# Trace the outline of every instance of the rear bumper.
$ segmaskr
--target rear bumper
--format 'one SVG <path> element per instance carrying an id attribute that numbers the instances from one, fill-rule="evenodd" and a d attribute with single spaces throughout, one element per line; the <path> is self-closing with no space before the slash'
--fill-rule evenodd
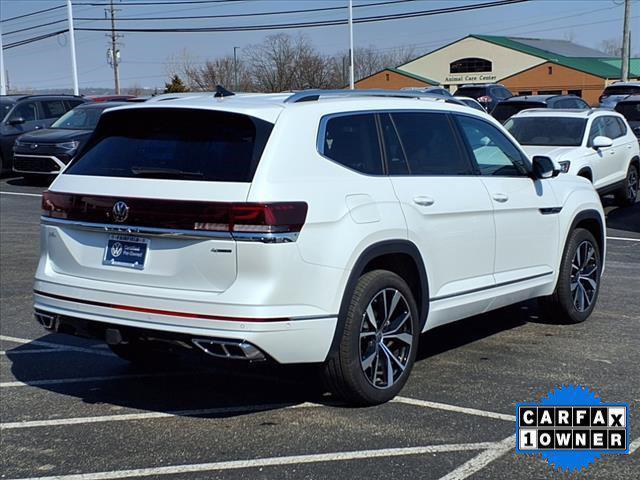
<path id="1" fill-rule="evenodd" d="M 108 328 L 121 328 L 127 331 L 143 332 L 147 337 L 154 333 L 165 338 L 179 341 L 203 339 L 229 340 L 237 343 L 246 342 L 280 363 L 318 363 L 326 359 L 335 332 L 337 317 L 328 316 L 316 317 L 267 318 L 247 317 L 222 317 L 148 308 L 135 309 L 129 305 L 112 304 L 86 300 L 87 296 L 69 297 L 50 293 L 42 289 L 42 281 L 39 288 L 34 295 L 36 312 L 51 315 L 77 327 L 62 329 L 61 332 L 104 339 L 104 331 Z"/>

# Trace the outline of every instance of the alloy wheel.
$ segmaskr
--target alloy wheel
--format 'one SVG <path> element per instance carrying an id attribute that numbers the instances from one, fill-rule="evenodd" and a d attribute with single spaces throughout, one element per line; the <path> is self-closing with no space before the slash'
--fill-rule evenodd
<path id="1" fill-rule="evenodd" d="M 635 169 L 631 168 L 628 176 L 627 187 L 627 194 L 629 199 L 631 200 L 636 198 L 638 191 L 638 174 Z"/>
<path id="2" fill-rule="evenodd" d="M 589 240 L 584 240 L 578 246 L 574 255 L 571 266 L 571 274 L 570 285 L 572 294 L 573 304 L 575 308 L 578 312 L 583 312 L 589 309 L 594 299 L 597 292 L 599 277 L 599 267 L 594 246 Z"/>
<path id="3" fill-rule="evenodd" d="M 367 379 L 374 387 L 382 389 L 390 388 L 400 377 L 407 367 L 414 341 L 412 315 L 407 301 L 399 290 L 392 288 L 386 288 L 375 294 L 366 309 L 362 317 L 359 342 L 360 346 L 360 359 L 361 367 Z"/>

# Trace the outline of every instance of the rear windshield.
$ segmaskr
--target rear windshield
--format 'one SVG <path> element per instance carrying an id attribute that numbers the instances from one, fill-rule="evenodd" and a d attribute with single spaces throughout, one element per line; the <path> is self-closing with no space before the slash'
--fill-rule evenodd
<path id="1" fill-rule="evenodd" d="M 640 86 L 626 85 L 618 85 L 606 87 L 603 93 L 604 96 L 613 95 L 623 95 L 640 94 Z"/>
<path id="2" fill-rule="evenodd" d="M 486 87 L 460 87 L 454 94 L 454 96 L 467 96 L 476 99 L 482 96 L 486 95 L 487 90 Z"/>
<path id="3" fill-rule="evenodd" d="M 189 109 L 163 108 L 142 108 L 107 112 L 102 115 L 95 132 L 87 146 L 66 170 L 65 174 L 99 176 L 149 178 L 233 182 L 251 182 L 273 124 L 241 114 L 225 112 Z"/>
<path id="4" fill-rule="evenodd" d="M 534 108 L 544 108 L 547 106 L 543 103 L 539 102 L 507 102 L 505 103 L 501 103 L 496 106 L 491 113 L 492 116 L 502 123 L 513 115 L 523 110 Z"/>
<path id="5" fill-rule="evenodd" d="M 621 102 L 616 105 L 615 110 L 621 114 L 629 121 L 635 122 L 640 120 L 640 101 L 635 102 Z"/>
<path id="6" fill-rule="evenodd" d="M 581 145 L 586 125 L 587 120 L 580 118 L 552 117 L 522 117 L 518 118 L 511 118 L 505 122 L 505 127 L 521 145 L 544 146 L 577 146 Z"/>

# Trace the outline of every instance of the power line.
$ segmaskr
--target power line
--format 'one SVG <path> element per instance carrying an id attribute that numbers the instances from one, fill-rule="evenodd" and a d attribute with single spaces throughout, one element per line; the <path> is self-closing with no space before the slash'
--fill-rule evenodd
<path id="1" fill-rule="evenodd" d="M 172 1 L 164 1 L 142 2 L 129 2 L 118 4 L 124 6 L 140 6 L 151 5 L 155 6 L 164 5 L 172 5 L 195 4 L 206 4 L 229 3 L 240 1 L 240 0 L 188 0 L 183 1 L 176 0 Z M 107 2 L 74 2 L 75 5 L 102 6 L 108 6 L 111 4 Z"/>
<path id="2" fill-rule="evenodd" d="M 67 19 L 61 19 L 59 20 L 53 21 L 36 25 L 23 28 L 11 31 L 5 32 L 4 31 L 3 35 L 9 35 L 22 32 L 39 28 L 56 24 L 63 23 L 67 22 Z"/>
<path id="3" fill-rule="evenodd" d="M 0 21 L 2 23 L 3 23 L 18 19 L 28 17 L 39 14 L 56 10 L 61 9 L 66 7 L 66 5 L 60 5 L 58 6 L 49 8 L 36 11 L 21 15 L 8 18 Z"/>
<path id="4" fill-rule="evenodd" d="M 314 21 L 291 23 L 251 25 L 224 27 L 196 27 L 174 28 L 129 28 L 119 29 L 119 31 L 126 32 L 149 33 L 182 33 L 215 32 L 235 32 L 248 31 L 275 30 L 343 25 L 347 23 L 347 19 L 333 19 L 335 20 Z M 392 14 L 363 17 L 353 20 L 353 23 L 370 23 L 391 20 L 429 16 L 447 13 L 451 13 L 503 6 L 527 2 L 531 0 L 498 0 L 490 2 L 453 7 Z M 88 31 L 110 31 L 109 29 L 101 28 L 80 28 L 77 30 Z"/>
<path id="5" fill-rule="evenodd" d="M 230 18 L 267 16 L 289 14 L 308 13 L 312 13 L 329 11 L 344 10 L 347 6 L 339 6 L 335 7 L 327 7 L 307 9 L 290 10 L 273 12 L 262 12 L 252 13 L 230 14 L 208 15 L 184 16 L 144 17 L 137 17 L 133 18 L 127 17 L 121 17 L 118 21 L 138 21 L 172 20 L 195 19 Z M 393 4 L 414 2 L 418 0 L 394 0 L 356 5 L 352 8 L 357 8 L 388 5 Z M 82 17 L 77 20 L 105 20 L 101 18 L 89 17 Z"/>

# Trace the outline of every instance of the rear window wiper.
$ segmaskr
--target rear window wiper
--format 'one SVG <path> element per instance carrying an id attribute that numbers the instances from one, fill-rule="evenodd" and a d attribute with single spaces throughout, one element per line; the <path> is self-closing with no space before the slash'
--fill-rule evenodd
<path id="1" fill-rule="evenodd" d="M 149 167 L 137 167 L 131 167 L 131 171 L 135 176 L 154 178 L 156 177 L 161 178 L 171 177 L 169 178 L 201 178 L 205 176 L 202 172 L 194 171 L 186 171 L 178 169 L 167 168 L 157 167 L 159 168 Z"/>

